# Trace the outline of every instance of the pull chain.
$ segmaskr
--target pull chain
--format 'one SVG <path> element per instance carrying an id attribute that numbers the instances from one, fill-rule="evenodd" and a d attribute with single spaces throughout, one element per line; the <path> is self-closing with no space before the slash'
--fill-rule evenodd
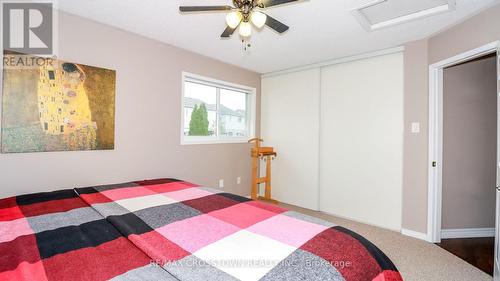
<path id="1" fill-rule="evenodd" d="M 245 40 L 247 39 L 242 39 L 243 49 L 245 51 L 250 51 L 250 48 L 253 46 L 248 42 Z"/>

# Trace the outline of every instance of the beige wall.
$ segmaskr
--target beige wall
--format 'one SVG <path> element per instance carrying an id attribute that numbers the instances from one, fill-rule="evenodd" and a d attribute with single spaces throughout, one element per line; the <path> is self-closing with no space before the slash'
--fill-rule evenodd
<path id="1" fill-rule="evenodd" d="M 427 63 L 428 49 L 427 40 L 418 41 L 410 43 L 405 46 L 404 65 L 405 86 L 404 107 L 404 125 L 403 176 L 402 227 L 417 231 L 425 232 L 427 225 L 427 171 L 428 155 L 426 150 L 428 141 L 428 67 Z M 411 134 L 411 122 L 420 122 L 421 132 L 418 134 Z"/>
<path id="2" fill-rule="evenodd" d="M 483 228 L 495 228 L 495 220 L 496 146 L 497 120 L 496 97 L 497 86 L 496 67 L 496 56 L 485 58 L 445 69 L 444 74 L 444 80 L 443 103 L 444 107 L 443 116 L 444 127 L 443 134 L 443 167 L 442 212 L 442 229 Z"/>
<path id="3" fill-rule="evenodd" d="M 250 182 L 250 169 L 249 146 L 244 144 L 180 146 L 181 88 L 181 72 L 185 71 L 256 88 L 260 96 L 260 75 L 255 73 L 171 46 L 71 15 L 61 13 L 59 38 L 60 48 L 59 58 L 68 61 L 114 69 L 117 73 L 116 106 L 116 137 L 115 150 L 111 151 L 32 153 L 28 154 L 0 154 L 0 198 L 17 194 L 149 178 L 164 177 L 173 177 L 215 187 L 219 179 L 225 179 L 226 190 L 245 195 L 249 194 Z M 237 176 L 242 176 L 242 184 L 237 186 L 236 181 Z M 260 108 L 260 99 L 258 95 L 257 108 Z M 260 124 L 259 117 L 256 124 Z"/>
<path id="4" fill-rule="evenodd" d="M 478 47 L 500 39 L 500 4 L 495 6 L 475 16 L 466 21 L 447 30 L 429 39 L 429 65 L 437 62 Z"/>
<path id="5" fill-rule="evenodd" d="M 413 65 L 405 65 L 405 85 L 405 138 L 403 202 L 403 228 L 423 233 L 427 233 L 427 173 L 428 161 L 422 161 L 428 152 L 427 134 L 428 126 L 428 65 L 500 39 L 500 5 L 497 5 L 431 38 L 406 44 L 407 50 L 405 54 L 406 63 L 417 62 Z M 421 122 L 422 133 L 414 135 L 409 132 L 410 124 L 415 121 Z"/>

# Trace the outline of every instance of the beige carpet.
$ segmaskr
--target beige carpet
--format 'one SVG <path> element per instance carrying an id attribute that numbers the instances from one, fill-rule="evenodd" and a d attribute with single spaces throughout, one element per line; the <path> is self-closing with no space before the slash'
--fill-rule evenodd
<path id="1" fill-rule="evenodd" d="M 492 277 L 450 253 L 435 245 L 421 240 L 405 236 L 399 233 L 339 218 L 327 214 L 284 204 L 280 204 L 285 208 L 323 219 L 347 228 L 362 235 L 373 243 L 383 251 L 394 263 L 399 270 L 406 281 L 482 281 L 491 281 Z"/>

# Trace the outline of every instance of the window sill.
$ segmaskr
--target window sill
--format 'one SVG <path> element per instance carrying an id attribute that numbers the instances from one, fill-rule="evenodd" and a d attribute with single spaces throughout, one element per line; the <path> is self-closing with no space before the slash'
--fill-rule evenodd
<path id="1" fill-rule="evenodd" d="M 181 140 L 181 144 L 182 146 L 195 145 L 205 145 L 224 144 L 238 144 L 247 143 L 250 138 L 251 140 L 251 136 L 247 139 L 243 139 L 223 140 L 195 140 L 191 141 L 185 140 Z"/>

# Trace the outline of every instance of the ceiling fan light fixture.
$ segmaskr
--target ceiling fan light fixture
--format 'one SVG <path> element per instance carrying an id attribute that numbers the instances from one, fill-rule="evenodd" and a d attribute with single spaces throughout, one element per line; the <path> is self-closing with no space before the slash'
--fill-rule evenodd
<path id="1" fill-rule="evenodd" d="M 237 11 L 233 11 L 226 16 L 226 24 L 233 29 L 234 29 L 239 25 L 243 18 L 241 12 Z"/>
<path id="2" fill-rule="evenodd" d="M 241 22 L 239 29 L 239 34 L 243 37 L 248 37 L 250 36 L 252 31 L 252 27 L 250 23 L 243 21 L 245 22 Z"/>
<path id="3" fill-rule="evenodd" d="M 250 19 L 253 24 L 259 29 L 265 26 L 267 20 L 267 16 L 263 13 L 259 11 L 253 11 L 251 14 Z"/>
<path id="4" fill-rule="evenodd" d="M 238 28 L 239 30 L 239 34 L 243 37 L 251 37 L 253 25 L 258 29 L 262 29 L 265 25 L 278 33 L 282 34 L 289 30 L 289 26 L 274 18 L 265 14 L 262 10 L 270 7 L 277 6 L 300 1 L 301 0 L 232 0 L 232 5 L 191 6 L 180 6 L 178 10 L 182 13 L 191 12 L 227 12 L 226 18 L 225 18 L 227 26 L 220 37 L 226 39 L 231 37 Z M 380 1 L 388 1 L 386 0 L 377 0 Z"/>

